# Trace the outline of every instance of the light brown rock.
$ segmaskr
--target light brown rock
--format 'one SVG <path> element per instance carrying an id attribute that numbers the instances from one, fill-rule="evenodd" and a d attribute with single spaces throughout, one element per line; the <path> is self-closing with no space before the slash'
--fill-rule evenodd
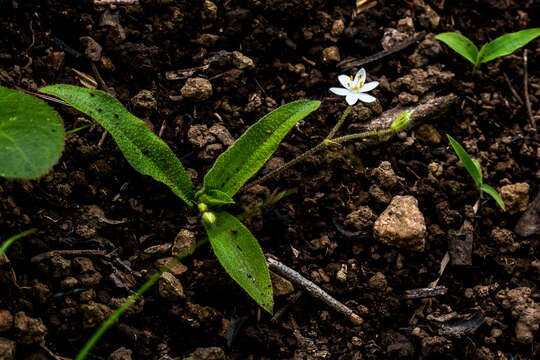
<path id="1" fill-rule="evenodd" d="M 331 46 L 327 48 L 325 48 L 322 52 L 321 59 L 324 64 L 331 64 L 339 62 L 341 59 L 339 49 L 335 46 Z"/>
<path id="2" fill-rule="evenodd" d="M 515 330 L 516 337 L 519 342 L 527 345 L 533 341 L 535 332 L 539 329 L 540 321 L 540 304 L 536 303 L 531 297 L 532 290 L 527 287 L 520 287 L 511 290 L 505 289 L 498 292 L 496 296 L 497 300 L 501 303 L 502 307 L 511 311 L 511 315 L 517 319 Z"/>
<path id="3" fill-rule="evenodd" d="M 529 195 L 528 195 L 530 187 L 527 183 L 517 183 L 503 186 L 500 190 L 500 192 L 506 207 L 506 211 L 510 214 L 513 214 L 524 211 L 526 210 L 529 202 Z"/>
<path id="4" fill-rule="evenodd" d="M 392 200 L 390 204 L 375 222 L 373 230 L 376 239 L 388 245 L 415 251 L 423 252 L 425 245 L 425 241 L 426 227 L 424 217 L 418 207 L 418 200 L 412 196 L 395 196 Z"/>
<path id="5" fill-rule="evenodd" d="M 19 343 L 27 345 L 37 343 L 42 343 L 44 340 L 47 333 L 47 329 L 43 322 L 40 318 L 34 318 L 27 316 L 24 312 L 20 311 L 15 315 L 14 324 L 14 329 L 15 335 Z"/>
<path id="6" fill-rule="evenodd" d="M 161 276 L 158 283 L 158 287 L 160 296 L 171 302 L 177 301 L 185 298 L 185 296 L 181 282 L 172 274 L 168 272 L 164 272 Z"/>
<path id="7" fill-rule="evenodd" d="M 232 54 L 232 62 L 233 64 L 236 68 L 241 70 L 246 69 L 252 69 L 256 66 L 255 65 L 252 59 L 246 56 L 240 52 L 238 51 L 233 51 Z"/>
<path id="8" fill-rule="evenodd" d="M 212 96 L 213 90 L 212 85 L 209 80 L 199 77 L 195 77 L 187 80 L 185 84 L 181 89 L 181 93 L 184 98 L 189 99 L 195 101 L 203 101 L 208 99 Z"/>
<path id="9" fill-rule="evenodd" d="M 294 288 L 291 282 L 284 278 L 272 272 L 270 272 L 271 280 L 272 280 L 273 290 L 274 296 L 278 297 L 287 295 L 291 294 L 294 290 Z"/>
<path id="10" fill-rule="evenodd" d="M 172 256 L 177 256 L 185 251 L 195 245 L 196 241 L 195 235 L 192 231 L 185 229 L 181 229 L 176 235 L 172 249 Z"/>
<path id="11" fill-rule="evenodd" d="M 0 309 L 0 333 L 9 331 L 11 329 L 13 322 L 13 317 L 11 313 L 7 310 L 2 309 L 1 311 Z"/>
<path id="12" fill-rule="evenodd" d="M 16 349 L 16 345 L 15 341 L 6 338 L 0 337 L 0 359 L 5 360 L 14 360 L 15 358 Z"/>

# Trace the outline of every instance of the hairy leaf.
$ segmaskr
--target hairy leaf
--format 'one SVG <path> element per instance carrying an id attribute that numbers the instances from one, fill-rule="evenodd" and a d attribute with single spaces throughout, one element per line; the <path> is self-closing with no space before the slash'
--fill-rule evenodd
<path id="1" fill-rule="evenodd" d="M 32 179 L 42 176 L 57 162 L 63 149 L 64 139 L 64 130 L 61 118 L 57 114 L 50 106 L 35 98 L 22 92 L 5 88 L 0 86 L 0 176 L 6 177 Z"/>
<path id="2" fill-rule="evenodd" d="M 204 203 L 210 206 L 219 206 L 229 204 L 235 204 L 234 200 L 227 194 L 221 191 L 215 189 L 211 189 L 204 193 L 197 199 L 199 203 Z"/>
<path id="3" fill-rule="evenodd" d="M 463 164 L 465 168 L 471 176 L 478 187 L 482 185 L 483 181 L 482 178 L 482 174 L 479 165 L 477 166 L 473 160 L 461 145 L 454 139 L 449 135 L 447 135 L 451 145 L 459 158 Z"/>
<path id="4" fill-rule="evenodd" d="M 185 201 L 188 205 L 192 206 L 193 192 L 193 185 L 181 163 L 168 146 L 150 130 L 144 122 L 127 111 L 121 103 L 111 96 L 104 92 L 70 85 L 52 85 L 41 89 L 41 92 L 59 97 L 78 110 L 90 116 L 108 131 L 113 137 L 126 158 L 133 168 L 143 174 L 148 175 L 170 187 L 174 193 Z"/>
<path id="5" fill-rule="evenodd" d="M 495 189 L 488 185 L 484 184 L 482 184 L 479 189 L 490 195 L 497 203 L 502 209 L 504 212 L 505 208 L 505 205 L 503 200 L 501 196 Z"/>
<path id="6" fill-rule="evenodd" d="M 246 131 L 229 149 L 219 156 L 214 165 L 204 178 L 204 186 L 201 192 L 206 192 L 211 189 L 217 189 L 232 197 L 250 177 L 254 175 L 267 160 L 277 148 L 282 139 L 297 122 L 318 108 L 321 103 L 318 101 L 299 100 L 282 106 L 263 117 Z"/>
<path id="7" fill-rule="evenodd" d="M 503 35 L 484 45 L 481 50 L 481 55 L 480 62 L 483 63 L 487 62 L 499 57 L 511 54 L 516 50 L 522 47 L 540 35 L 540 28 L 533 28 Z"/>
<path id="8" fill-rule="evenodd" d="M 474 43 L 466 37 L 460 34 L 453 32 L 445 32 L 447 33 L 442 33 L 435 36 L 437 40 L 441 41 L 472 63 L 475 64 L 478 54 L 478 49 Z"/>
<path id="9" fill-rule="evenodd" d="M 251 233 L 237 218 L 225 211 L 219 211 L 215 213 L 216 217 L 216 221 L 212 224 L 203 223 L 206 229 L 210 242 L 219 261 L 230 276 L 263 308 L 271 314 L 273 311 L 273 295 L 272 286 L 265 257 L 257 241 Z"/>

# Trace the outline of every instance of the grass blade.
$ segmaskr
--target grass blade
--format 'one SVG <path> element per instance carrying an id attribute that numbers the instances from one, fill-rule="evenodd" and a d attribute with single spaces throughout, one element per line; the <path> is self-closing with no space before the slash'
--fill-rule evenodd
<path id="1" fill-rule="evenodd" d="M 127 111 L 121 103 L 111 96 L 104 92 L 70 85 L 53 85 L 42 88 L 41 92 L 58 97 L 80 111 L 93 118 L 111 134 L 126 158 L 133 168 L 143 174 L 148 175 L 170 187 L 174 193 L 185 201 L 188 205 L 192 206 L 193 192 L 193 185 L 187 173 L 178 159 L 167 145 L 149 129 L 145 123 Z"/>
<path id="2" fill-rule="evenodd" d="M 475 65 L 478 55 L 478 49 L 472 41 L 466 37 L 460 34 L 453 32 L 445 32 L 447 33 L 442 33 L 435 36 L 437 40 L 441 41 Z"/>
<path id="3" fill-rule="evenodd" d="M 482 173 L 478 164 L 473 161 L 473 160 L 461 145 L 453 138 L 447 134 L 449 140 L 451 145 L 459 158 L 463 164 L 465 168 L 473 179 L 477 186 L 480 187 L 483 182 L 482 177 Z"/>
<path id="4" fill-rule="evenodd" d="M 12 243 L 21 238 L 29 235 L 37 231 L 36 227 L 31 229 L 27 230 L 16 235 L 11 237 L 5 241 L 4 241 L 0 247 L 0 258 L 2 257 L 5 252 L 9 247 Z"/>
<path id="5" fill-rule="evenodd" d="M 492 197 L 502 209 L 504 212 L 505 210 L 505 205 L 503 200 L 501 196 L 495 189 L 488 185 L 484 184 L 480 185 L 480 189 Z"/>
<path id="6" fill-rule="evenodd" d="M 207 237 L 183 252 L 168 263 L 158 271 L 148 280 L 127 300 L 105 321 L 101 325 L 99 329 L 95 332 L 75 358 L 75 360 L 83 360 L 108 329 L 119 319 L 121 315 L 145 293 L 151 286 L 157 282 L 163 273 L 168 271 L 179 263 L 184 258 L 192 254 L 196 249 L 204 244 L 208 241 Z"/>

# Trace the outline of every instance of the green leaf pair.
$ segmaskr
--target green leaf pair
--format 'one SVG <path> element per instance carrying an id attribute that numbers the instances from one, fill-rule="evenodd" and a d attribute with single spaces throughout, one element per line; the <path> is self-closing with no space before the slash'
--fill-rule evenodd
<path id="1" fill-rule="evenodd" d="M 474 65 L 473 72 L 475 72 L 481 63 L 488 62 L 496 58 L 510 54 L 522 47 L 540 35 L 540 28 L 533 28 L 503 35 L 490 42 L 483 45 L 479 51 L 476 46 L 470 39 L 460 34 L 453 32 L 442 33 L 435 36 L 437 40 L 441 41 L 450 47 L 455 51 L 464 57 Z"/>
<path id="2" fill-rule="evenodd" d="M 471 158 L 464 148 L 453 138 L 447 134 L 449 140 L 452 147 L 477 186 L 480 190 L 485 192 L 491 196 L 504 211 L 505 209 L 505 205 L 499 193 L 495 189 L 488 185 L 483 183 L 483 177 L 481 168 L 479 162 L 475 159 Z"/>
<path id="3" fill-rule="evenodd" d="M 219 261 L 231 277 L 261 306 L 270 313 L 273 311 L 273 297 L 272 286 L 266 261 L 262 249 L 253 235 L 235 216 L 219 208 L 234 203 L 233 197 L 249 178 L 259 170 L 277 148 L 283 138 L 297 122 L 318 108 L 321 102 L 300 100 L 284 105 L 265 116 L 246 131 L 229 149 L 219 156 L 214 165 L 205 176 L 203 188 L 195 194 L 193 184 L 181 163 L 166 143 L 159 138 L 140 120 L 126 110 L 116 99 L 101 91 L 66 85 L 54 85 L 42 88 L 41 92 L 58 97 L 75 108 L 93 118 L 111 134 L 128 161 L 137 171 L 165 184 L 191 207 L 197 205 L 212 247 Z"/>

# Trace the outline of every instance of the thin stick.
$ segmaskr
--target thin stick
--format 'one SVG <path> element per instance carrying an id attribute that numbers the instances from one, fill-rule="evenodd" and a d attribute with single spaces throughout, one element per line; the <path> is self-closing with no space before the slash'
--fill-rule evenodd
<path id="1" fill-rule="evenodd" d="M 55 250 L 42 253 L 35 256 L 31 258 L 31 263 L 36 263 L 53 257 L 57 255 L 64 256 L 100 256 L 107 257 L 109 253 L 103 250 L 95 250 L 87 249 L 85 250 Z"/>
<path id="2" fill-rule="evenodd" d="M 345 109 L 341 117 L 334 127 L 330 132 L 326 138 L 327 139 L 332 139 L 339 129 L 343 123 L 347 116 L 350 112 L 352 108 L 350 105 Z"/>
<path id="3" fill-rule="evenodd" d="M 425 36 L 426 32 L 422 31 L 406 39 L 400 43 L 390 49 L 384 50 L 375 54 L 359 60 L 349 59 L 344 60 L 336 65 L 344 70 L 363 65 L 380 59 L 404 49 L 417 41 L 421 40 Z"/>
<path id="4" fill-rule="evenodd" d="M 290 161 L 284 165 L 262 177 L 252 182 L 240 189 L 240 193 L 247 190 L 266 181 L 267 180 L 288 169 L 294 165 L 317 152 L 327 145 L 323 142 L 305 152 L 296 158 Z"/>
<path id="5" fill-rule="evenodd" d="M 523 57 L 524 63 L 524 92 L 525 102 L 530 122 L 531 127 L 536 130 L 536 122 L 532 112 L 532 109 L 529 96 L 528 89 L 528 68 L 527 49 L 524 49 Z"/>
<path id="6" fill-rule="evenodd" d="M 270 269 L 275 272 L 287 278 L 303 289 L 312 296 L 322 301 L 351 320 L 354 324 L 359 325 L 363 323 L 363 319 L 351 309 L 331 296 L 314 283 L 310 281 L 297 272 L 283 264 L 274 258 L 267 255 L 267 261 Z"/>
<path id="7" fill-rule="evenodd" d="M 523 101 L 511 83 L 506 73 L 503 72 L 503 75 L 514 97 L 518 100 L 521 105 L 523 105 Z"/>

